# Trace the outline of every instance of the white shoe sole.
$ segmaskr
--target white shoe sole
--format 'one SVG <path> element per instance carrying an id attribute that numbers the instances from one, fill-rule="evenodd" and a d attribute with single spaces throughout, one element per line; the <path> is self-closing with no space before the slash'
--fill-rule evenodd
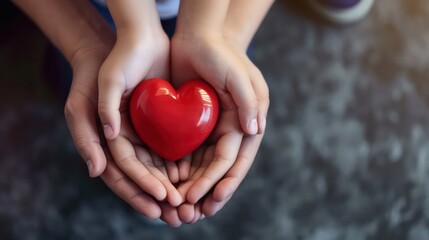
<path id="1" fill-rule="evenodd" d="M 356 22 L 360 20 L 366 16 L 371 9 L 371 8 L 375 0 L 362 0 L 353 7 L 343 9 L 339 8 L 330 7 L 323 4 L 315 0 L 307 0 L 307 2 L 313 9 L 319 13 L 324 17 L 333 22 L 341 24 L 347 24 Z"/>

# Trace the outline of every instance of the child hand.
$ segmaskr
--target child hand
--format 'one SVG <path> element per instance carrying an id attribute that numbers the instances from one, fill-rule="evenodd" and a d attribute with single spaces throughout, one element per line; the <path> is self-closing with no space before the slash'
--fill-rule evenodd
<path id="1" fill-rule="evenodd" d="M 99 91 L 98 110 L 109 149 L 118 167 L 132 180 L 140 187 L 159 201 L 167 200 L 173 206 L 178 206 L 182 201 L 181 197 L 167 175 L 167 170 L 162 159 L 150 153 L 143 147 L 143 143 L 137 136 L 129 119 L 129 99 L 132 91 L 142 79 L 158 77 L 168 79 L 169 67 L 169 41 L 162 29 L 159 31 L 155 30 L 142 36 L 118 32 L 118 39 L 113 49 L 102 66 L 99 76 Z M 173 173 L 175 165 L 170 165 Z"/>
<path id="2" fill-rule="evenodd" d="M 262 138 L 262 134 L 248 136 L 242 131 L 243 123 L 240 118 L 240 109 L 233 100 L 249 95 L 257 101 L 257 109 L 261 124 L 260 129 L 265 129 L 265 119 L 269 105 L 268 88 L 261 73 L 246 56 L 245 52 L 234 50 L 233 45 L 224 40 L 221 36 L 212 35 L 199 37 L 175 36 L 172 41 L 171 48 L 173 83 L 177 85 L 189 79 L 202 78 L 211 84 L 219 94 L 221 111 L 217 126 L 214 132 L 210 143 L 204 145 L 192 154 L 189 180 L 179 187 L 179 191 L 188 202 L 179 207 L 179 215 L 184 222 L 194 222 L 202 213 L 208 216 L 212 215 L 223 206 L 237 188 L 247 173 L 253 161 Z M 215 186 L 213 193 L 205 195 Z M 251 92 L 243 94 L 242 90 Z M 236 98 L 235 93 L 242 95 Z M 235 86 L 229 88 L 228 83 Z"/>
<path id="3" fill-rule="evenodd" d="M 237 113 L 232 112 L 223 112 L 213 135 L 213 139 L 208 143 L 196 150 L 192 155 L 189 180 L 179 186 L 179 191 L 188 202 L 179 206 L 179 215 L 182 221 L 188 223 L 192 223 L 200 218 L 202 213 L 205 216 L 212 216 L 223 207 L 232 196 L 245 177 L 253 162 L 263 137 L 263 135 L 243 135 L 240 128 Z M 218 172 L 220 168 L 224 163 L 215 161 L 217 153 L 226 155 L 230 152 L 236 152 L 238 148 L 238 153 L 235 157 L 229 156 L 232 161 L 232 166 L 226 172 Z M 203 189 L 208 189 L 208 185 L 211 185 L 210 180 L 213 180 L 214 184 L 208 193 Z M 218 174 L 224 174 L 219 181 L 212 179 L 217 179 Z M 235 123 L 235 127 L 230 126 L 229 122 Z M 192 201 L 198 201 L 195 205 Z"/>
<path id="4" fill-rule="evenodd" d="M 195 78 L 202 78 L 214 87 L 219 96 L 222 103 L 222 108 L 233 109 L 237 111 L 242 130 L 249 135 L 260 134 L 264 132 L 266 121 L 266 116 L 268 109 L 268 89 L 264 79 L 259 71 L 253 64 L 249 64 L 247 57 L 243 57 L 234 50 L 233 46 L 226 42 L 221 33 L 212 32 L 200 34 L 188 34 L 178 33 L 173 37 L 171 45 L 172 48 L 171 53 L 173 83 L 177 86 L 188 80 Z"/>
<path id="5" fill-rule="evenodd" d="M 227 203 L 246 176 L 253 163 L 263 138 L 263 134 L 259 134 L 257 135 L 243 135 L 237 158 L 230 169 L 228 171 L 222 178 L 204 198 L 201 204 L 201 212 L 207 217 L 212 216 L 218 212 Z M 246 48 L 242 48 L 242 44 L 235 41 L 226 40 L 234 47 L 235 51 L 241 58 L 247 67 L 248 71 L 255 73 L 255 79 L 259 79 L 258 83 L 254 85 L 258 85 L 260 86 L 254 90 L 260 100 L 261 98 L 267 112 L 269 105 L 269 99 L 268 88 L 264 79 L 261 73 L 248 57 L 246 53 Z M 238 122 L 238 116 L 235 116 L 235 121 Z"/>

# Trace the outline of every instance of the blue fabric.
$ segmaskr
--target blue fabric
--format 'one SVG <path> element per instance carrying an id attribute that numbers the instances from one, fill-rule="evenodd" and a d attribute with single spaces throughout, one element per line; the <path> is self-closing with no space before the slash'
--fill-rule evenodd
<path id="1" fill-rule="evenodd" d="M 98 11 L 104 18 L 112 28 L 115 28 L 115 25 L 112 17 L 109 11 L 106 7 L 96 3 L 97 2 L 92 1 L 93 3 L 93 4 Z"/>

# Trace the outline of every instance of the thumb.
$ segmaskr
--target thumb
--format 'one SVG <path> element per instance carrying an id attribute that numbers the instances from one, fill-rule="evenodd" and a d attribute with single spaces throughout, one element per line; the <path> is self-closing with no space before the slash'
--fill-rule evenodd
<path id="1" fill-rule="evenodd" d="M 236 71 L 230 70 L 230 71 L 226 80 L 227 87 L 237 107 L 239 118 L 240 123 L 242 130 L 246 133 L 250 135 L 254 135 L 258 133 L 258 101 L 255 92 L 251 83 L 248 75 L 243 72 Z"/>
<path id="2" fill-rule="evenodd" d="M 121 122 L 120 113 L 120 107 L 122 96 L 124 92 L 124 80 L 122 74 L 113 74 L 100 71 L 99 82 L 98 112 L 103 130 L 105 137 L 110 140 L 116 138 L 119 134 Z"/>
<path id="3" fill-rule="evenodd" d="M 80 97 L 83 95 L 75 95 L 76 91 L 72 90 L 70 94 L 65 107 L 65 117 L 73 140 L 78 151 L 87 165 L 89 174 L 92 177 L 97 177 L 103 172 L 106 166 L 106 159 L 97 130 L 96 117 L 96 112 L 91 110 L 93 109 L 89 102 L 84 102 L 88 99 Z"/>

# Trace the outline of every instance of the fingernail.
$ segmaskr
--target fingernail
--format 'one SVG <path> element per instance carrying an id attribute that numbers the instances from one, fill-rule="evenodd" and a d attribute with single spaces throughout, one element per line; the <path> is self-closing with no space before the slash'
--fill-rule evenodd
<path id="1" fill-rule="evenodd" d="M 109 125 L 104 125 L 103 128 L 106 139 L 107 137 L 108 139 L 112 137 L 113 133 L 113 130 L 111 126 Z"/>
<path id="2" fill-rule="evenodd" d="M 91 178 L 93 173 L 94 167 L 94 166 L 91 160 L 90 160 L 86 161 L 86 162 L 88 169 L 89 175 Z"/>
<path id="3" fill-rule="evenodd" d="M 252 119 L 249 123 L 248 128 L 249 134 L 253 135 L 257 133 L 258 129 L 257 122 L 256 118 Z"/>
<path id="4" fill-rule="evenodd" d="M 199 219 L 200 220 L 206 219 L 204 218 L 207 217 L 203 214 L 202 214 Z"/>

